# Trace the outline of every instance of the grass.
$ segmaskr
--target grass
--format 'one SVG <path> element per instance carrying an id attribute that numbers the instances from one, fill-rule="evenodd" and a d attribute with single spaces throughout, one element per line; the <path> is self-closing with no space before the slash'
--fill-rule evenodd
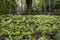
<path id="1" fill-rule="evenodd" d="M 59 40 L 60 38 L 58 37 L 60 37 L 59 33 L 60 35 L 60 16 L 56 16 L 52 15 L 53 16 L 49 15 L 1 15 L 0 18 L 0 40 L 51 40 L 49 39 L 55 40 Z"/>

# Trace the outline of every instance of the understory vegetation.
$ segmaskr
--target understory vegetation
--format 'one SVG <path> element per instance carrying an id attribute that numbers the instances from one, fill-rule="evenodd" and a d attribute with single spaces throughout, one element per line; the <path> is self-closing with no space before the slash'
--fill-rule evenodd
<path id="1" fill-rule="evenodd" d="M 60 40 L 60 16 L 56 16 L 46 15 L 37 15 L 39 16 L 35 15 L 24 15 L 26 16 L 20 15 L 1 15 L 0 18 L 0 40 Z"/>

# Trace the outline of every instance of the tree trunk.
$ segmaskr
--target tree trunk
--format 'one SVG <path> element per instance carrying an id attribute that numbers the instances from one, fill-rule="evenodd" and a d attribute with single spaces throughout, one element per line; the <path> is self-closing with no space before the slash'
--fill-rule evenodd
<path id="1" fill-rule="evenodd" d="M 27 8 L 28 9 L 30 9 L 32 6 L 32 0 L 26 0 Z"/>
<path id="2" fill-rule="evenodd" d="M 46 10 L 47 12 L 51 12 L 51 0 L 45 0 L 46 6 Z"/>
<path id="3" fill-rule="evenodd" d="M 17 13 L 20 13 L 22 10 L 21 6 L 22 8 L 22 0 L 16 0 L 17 4 Z"/>

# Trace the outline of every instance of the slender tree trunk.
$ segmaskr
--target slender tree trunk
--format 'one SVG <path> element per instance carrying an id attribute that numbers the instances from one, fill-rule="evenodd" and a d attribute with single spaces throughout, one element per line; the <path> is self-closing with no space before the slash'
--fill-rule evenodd
<path id="1" fill-rule="evenodd" d="M 47 12 L 51 12 L 51 0 L 45 0 L 46 6 L 46 10 Z"/>
<path id="2" fill-rule="evenodd" d="M 49 4 L 48 2 L 49 7 L 49 11 L 51 14 L 51 2 L 53 1 L 49 0 Z"/>
<path id="3" fill-rule="evenodd" d="M 44 11 L 46 14 L 46 2 L 48 1 L 44 0 L 45 1 L 44 4 Z"/>

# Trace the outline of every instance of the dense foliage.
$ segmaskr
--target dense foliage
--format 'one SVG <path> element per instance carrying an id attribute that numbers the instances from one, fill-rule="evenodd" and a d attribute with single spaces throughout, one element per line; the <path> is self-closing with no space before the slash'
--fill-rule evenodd
<path id="1" fill-rule="evenodd" d="M 50 13 L 50 14 L 58 14 L 58 15 L 60 14 L 60 0 L 24 0 L 24 1 L 23 0 L 18 0 L 18 1 L 17 0 L 0 0 L 0 14 L 8 14 L 9 12 L 10 14 L 15 14 L 18 13 L 18 11 L 21 11 L 21 12 L 27 8 L 27 12 L 25 11 L 22 14 L 36 14 L 37 13 L 37 14 L 45 14 L 46 13 L 46 14 L 49 14 Z M 19 7 L 17 12 L 17 8 L 19 4 Z M 16 2 L 17 1 L 17 2 Z M 20 3 L 19 3 L 20 2 Z M 18 3 L 18 4 L 17 4 Z M 25 13 L 26 12 L 26 13 Z"/>
<path id="2" fill-rule="evenodd" d="M 60 40 L 60 16 L 56 16 L 44 15 L 40 15 L 36 16 L 38 15 L 32 16 L 34 15 L 27 15 L 29 16 L 25 15 L 26 16 L 18 15 L 1 15 L 0 18 L 0 40 L 52 40 L 50 39 L 55 40 Z"/>
<path id="3" fill-rule="evenodd" d="M 16 6 L 16 2 L 13 0 L 0 0 L 0 15 L 3 14 L 15 13 Z"/>
<path id="4" fill-rule="evenodd" d="M 50 13 L 50 14 L 60 14 L 59 10 L 60 10 L 60 5 L 59 5 L 60 4 L 60 0 L 36 0 L 37 1 L 37 3 L 36 2 L 34 7 L 37 12 L 40 14 L 41 13 L 45 14 L 46 13 L 47 14 L 47 13 Z M 37 5 L 36 5 L 37 4 Z"/>

